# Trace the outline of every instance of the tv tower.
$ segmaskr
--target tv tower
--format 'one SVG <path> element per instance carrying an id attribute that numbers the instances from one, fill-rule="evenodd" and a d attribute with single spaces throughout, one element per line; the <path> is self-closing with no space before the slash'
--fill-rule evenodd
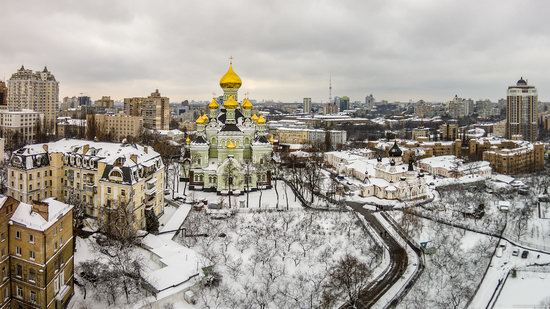
<path id="1" fill-rule="evenodd" d="M 331 73 L 329 73 L 329 103 L 332 103 L 332 90 L 331 77 Z"/>

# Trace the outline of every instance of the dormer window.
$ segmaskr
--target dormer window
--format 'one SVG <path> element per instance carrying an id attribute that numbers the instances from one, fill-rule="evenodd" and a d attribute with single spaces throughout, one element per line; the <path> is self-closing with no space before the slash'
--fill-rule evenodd
<path id="1" fill-rule="evenodd" d="M 114 169 L 110 172 L 109 177 L 110 180 L 118 181 L 122 181 L 122 171 L 121 173 L 120 169 Z"/>
<path id="2" fill-rule="evenodd" d="M 118 166 L 122 166 L 124 163 L 125 162 L 125 158 L 124 157 L 120 157 L 116 159 L 114 163 L 114 165 Z"/>

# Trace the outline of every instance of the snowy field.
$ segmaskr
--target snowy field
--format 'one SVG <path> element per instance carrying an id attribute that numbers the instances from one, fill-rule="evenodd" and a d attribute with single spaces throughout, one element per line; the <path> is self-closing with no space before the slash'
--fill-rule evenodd
<path id="1" fill-rule="evenodd" d="M 177 240 L 197 251 L 215 265 L 214 271 L 221 276 L 221 282 L 216 286 L 206 287 L 198 291 L 199 299 L 198 307 L 225 308 L 315 308 L 321 301 L 323 285 L 327 279 L 328 271 L 344 254 L 349 253 L 368 263 L 373 271 L 382 264 L 382 248 L 375 245 L 353 213 L 325 212 L 302 210 L 280 212 L 239 213 L 227 220 L 214 220 L 209 218 L 202 212 L 191 212 L 184 226 L 195 234 L 207 234 L 207 237 L 181 237 Z"/>
<path id="2" fill-rule="evenodd" d="M 465 308 L 468 301 L 473 295 L 489 262 L 497 240 L 487 236 L 454 228 L 425 219 L 420 219 L 416 217 L 406 217 L 400 212 L 392 212 L 394 217 L 412 236 L 417 242 L 426 244 L 426 268 L 416 283 L 399 305 L 400 308 Z"/>
<path id="3" fill-rule="evenodd" d="M 534 269 L 532 270 L 518 270 L 515 278 L 509 276 L 504 285 L 499 298 L 496 303 L 495 308 L 548 308 L 550 305 L 550 269 L 542 269 L 538 270 Z"/>

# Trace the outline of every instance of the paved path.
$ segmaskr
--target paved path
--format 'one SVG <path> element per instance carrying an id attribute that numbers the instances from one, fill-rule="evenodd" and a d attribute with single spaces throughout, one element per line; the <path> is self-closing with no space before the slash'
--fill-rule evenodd
<path id="1" fill-rule="evenodd" d="M 370 211 L 363 208 L 363 204 L 361 203 L 348 202 L 347 205 L 365 218 L 368 223 L 372 226 L 374 230 L 380 234 L 388 247 L 390 256 L 390 262 L 389 271 L 387 271 L 383 278 L 378 281 L 374 282 L 361 292 L 360 299 L 361 308 L 370 308 L 381 298 L 388 289 L 402 277 L 407 267 L 408 261 L 406 250 L 388 233 L 384 227 L 373 215 Z M 342 308 L 351 308 L 346 306 L 345 306 Z"/>

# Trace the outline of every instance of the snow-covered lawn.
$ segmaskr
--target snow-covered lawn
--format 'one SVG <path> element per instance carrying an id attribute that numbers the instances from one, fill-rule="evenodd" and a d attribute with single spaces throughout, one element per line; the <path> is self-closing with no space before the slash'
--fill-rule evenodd
<path id="1" fill-rule="evenodd" d="M 518 270 L 515 279 L 510 275 L 507 279 L 502 290 L 499 298 L 496 303 L 495 308 L 548 308 L 550 305 L 550 269 L 536 269 L 522 270 Z"/>
<path id="2" fill-rule="evenodd" d="M 322 294 L 322 288 L 331 266 L 347 252 L 368 263 L 373 271 L 382 264 L 382 248 L 375 245 L 353 213 L 347 212 L 322 212 L 297 209 L 293 211 L 240 213 L 226 220 L 216 220 L 208 218 L 203 212 L 191 211 L 185 225 L 188 233 L 209 235 L 205 237 L 181 237 L 176 239 L 200 253 L 215 264 L 214 271 L 221 275 L 221 281 L 218 286 L 206 287 L 198 291 L 200 307 L 243 307 L 258 308 L 264 305 L 268 308 L 311 308 L 319 304 Z"/>
<path id="3" fill-rule="evenodd" d="M 398 306 L 402 308 L 464 308 L 469 299 L 474 295 L 475 289 L 481 280 L 497 242 L 495 238 L 490 237 L 480 234 L 469 232 L 425 219 L 413 218 L 405 219 L 400 211 L 391 213 L 402 226 L 407 226 L 413 237 L 419 243 L 425 243 L 427 248 L 426 261 L 426 268 L 416 283 Z M 406 222 L 402 220 L 413 220 L 416 222 Z"/>

